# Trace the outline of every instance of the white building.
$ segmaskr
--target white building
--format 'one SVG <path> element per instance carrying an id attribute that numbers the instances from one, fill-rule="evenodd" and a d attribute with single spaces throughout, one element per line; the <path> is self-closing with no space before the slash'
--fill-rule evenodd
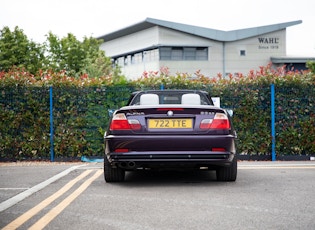
<path id="1" fill-rule="evenodd" d="M 269 63 L 274 60 L 276 65 L 279 65 L 286 61 L 286 28 L 292 26 L 303 23 L 301 20 L 271 25 L 230 31 L 224 31 L 154 19 L 148 18 L 144 21 L 100 37 L 105 42 L 101 45 L 101 49 L 105 51 L 107 56 L 111 57 L 113 62 L 121 66 L 122 72 L 128 79 L 135 79 L 140 77 L 144 71 L 159 71 L 161 67 L 168 67 L 172 75 L 179 73 L 188 73 L 192 75 L 198 70 L 206 76 L 211 77 L 215 76 L 219 73 L 224 75 L 242 73 L 246 74 L 252 69 L 258 69 L 259 66 L 265 66 Z"/>

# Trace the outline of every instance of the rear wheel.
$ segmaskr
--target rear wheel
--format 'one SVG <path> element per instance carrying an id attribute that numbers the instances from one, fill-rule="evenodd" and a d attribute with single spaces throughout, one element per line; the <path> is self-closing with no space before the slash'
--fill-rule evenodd
<path id="1" fill-rule="evenodd" d="M 104 156 L 104 178 L 106 182 L 120 182 L 124 181 L 125 175 L 125 170 L 122 169 L 118 167 L 114 169 L 108 160 L 106 156 Z"/>
<path id="2" fill-rule="evenodd" d="M 235 155 L 232 164 L 228 167 L 222 167 L 218 169 L 217 168 L 216 174 L 218 182 L 219 181 L 235 181 L 237 177 L 237 158 Z"/>

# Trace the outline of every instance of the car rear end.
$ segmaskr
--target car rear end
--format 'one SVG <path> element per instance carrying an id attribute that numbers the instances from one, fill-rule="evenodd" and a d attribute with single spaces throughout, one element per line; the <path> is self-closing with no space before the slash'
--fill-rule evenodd
<path id="1" fill-rule="evenodd" d="M 185 104 L 159 104 L 152 105 L 152 103 L 128 106 L 121 108 L 114 113 L 108 130 L 105 135 L 105 159 L 107 166 L 120 171 L 134 170 L 141 168 L 184 167 L 216 169 L 218 180 L 233 181 L 236 179 L 236 157 L 235 141 L 236 135 L 231 122 L 231 118 L 225 110 L 211 105 L 201 105 L 190 102 Z M 233 168 L 233 172 L 227 170 Z"/>
<path id="2" fill-rule="evenodd" d="M 225 110 L 214 106 L 207 102 L 205 98 L 200 101 L 200 96 L 193 93 L 184 93 L 180 95 L 180 102 L 177 96 L 156 97 L 156 94 L 148 93 L 141 96 L 138 101 L 130 102 L 131 105 L 121 108 L 114 113 L 110 122 L 110 126 L 105 135 L 105 167 L 110 168 L 108 175 L 116 170 L 120 176 L 125 171 L 143 168 L 201 168 L 216 169 L 218 179 L 226 181 L 234 181 L 236 178 L 236 158 L 235 141 L 236 135 L 232 125 L 230 116 Z M 106 181 L 117 181 L 121 180 L 122 176 L 115 178 L 108 176 Z"/>

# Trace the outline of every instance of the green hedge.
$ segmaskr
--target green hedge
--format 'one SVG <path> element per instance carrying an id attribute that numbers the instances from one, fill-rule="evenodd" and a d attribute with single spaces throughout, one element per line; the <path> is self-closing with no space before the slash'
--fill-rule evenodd
<path id="1" fill-rule="evenodd" d="M 314 107 L 315 99 L 315 89 L 313 84 L 304 84 L 294 85 L 289 83 L 285 84 L 275 84 L 276 98 L 275 97 L 276 133 L 276 151 L 278 155 L 315 155 L 315 111 Z M 271 152 L 271 124 L 270 85 L 230 85 L 222 89 L 213 90 L 212 94 L 217 95 L 221 97 L 221 107 L 232 108 L 234 111 L 233 122 L 238 134 L 238 149 L 239 153 L 255 155 L 269 155 Z"/>
<path id="2" fill-rule="evenodd" d="M 0 153 L 0 157 L 4 159 L 42 158 L 46 158 L 49 153 L 49 93 L 48 88 L 30 87 L 0 87 Z"/>
<path id="3" fill-rule="evenodd" d="M 0 160 L 50 159 L 49 86 L 53 87 L 54 145 L 55 157 L 63 159 L 76 159 L 82 156 L 101 156 L 103 152 L 103 136 L 108 124 L 109 116 L 108 110 L 118 108 L 126 103 L 131 92 L 142 89 L 159 89 L 162 84 L 165 89 L 200 89 L 208 91 L 212 96 L 217 96 L 221 98 L 221 107 L 234 109 L 233 123 L 238 135 L 237 145 L 239 154 L 256 155 L 271 155 L 271 129 L 270 84 L 275 84 L 276 94 L 276 149 L 278 155 L 315 155 L 315 86 L 314 74 L 307 73 L 280 75 L 276 73 L 265 72 L 225 79 L 221 77 L 210 79 L 198 74 L 194 77 L 183 75 L 172 76 L 160 75 L 147 76 L 121 85 L 113 84 L 110 78 L 90 79 L 86 76 L 76 79 L 61 74 L 53 73 L 49 75 L 34 76 L 21 72 L 13 73 L 0 73 Z"/>
<path id="4" fill-rule="evenodd" d="M 125 104 L 134 88 L 114 86 L 112 87 L 80 87 L 66 86 L 64 87 L 53 87 L 54 147 L 55 157 L 70 159 L 84 156 L 99 156 L 103 154 L 103 137 L 109 117 L 108 109 L 116 109 Z M 0 104 L 1 108 L 0 119 L 1 119 L 0 128 L 1 132 L 0 137 L 0 159 L 12 159 L 16 160 L 29 159 L 50 159 L 50 120 L 49 87 L 0 87 Z"/>

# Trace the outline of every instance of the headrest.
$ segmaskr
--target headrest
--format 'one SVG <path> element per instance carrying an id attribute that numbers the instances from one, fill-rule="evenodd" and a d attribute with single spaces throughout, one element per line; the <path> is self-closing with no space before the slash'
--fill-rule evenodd
<path id="1" fill-rule="evenodd" d="M 189 93 L 187 94 L 183 94 L 182 97 L 181 104 L 192 105 L 200 105 L 201 103 L 200 95 L 198 94 L 193 93 Z"/>
<path id="2" fill-rule="evenodd" d="M 140 96 L 140 105 L 158 105 L 159 103 L 159 96 L 156 94 L 144 94 Z"/>

